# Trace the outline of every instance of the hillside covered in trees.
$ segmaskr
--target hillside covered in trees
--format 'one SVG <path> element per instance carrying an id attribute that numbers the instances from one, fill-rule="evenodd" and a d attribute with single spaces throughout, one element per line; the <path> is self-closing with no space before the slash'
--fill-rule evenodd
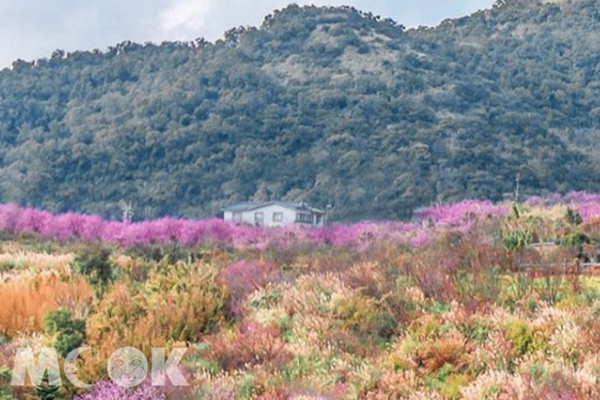
<path id="1" fill-rule="evenodd" d="M 136 219 L 168 214 L 190 217 L 213 215 L 227 203 L 252 199 L 304 200 L 318 206 L 334 202 L 338 219 L 408 217 L 414 208 L 435 202 L 474 198 L 500 199 L 512 195 L 519 174 L 523 195 L 576 190 L 600 191 L 600 6 L 598 0 L 563 1 L 499 1 L 493 8 L 431 28 L 407 30 L 397 23 L 349 8 L 288 7 L 267 17 L 261 27 L 232 29 L 218 42 L 143 44 L 124 42 L 105 51 L 68 53 L 56 51 L 51 57 L 31 63 L 19 61 L 0 73 L 0 200 L 60 211 L 75 210 L 117 217 L 122 200 L 135 204 Z"/>

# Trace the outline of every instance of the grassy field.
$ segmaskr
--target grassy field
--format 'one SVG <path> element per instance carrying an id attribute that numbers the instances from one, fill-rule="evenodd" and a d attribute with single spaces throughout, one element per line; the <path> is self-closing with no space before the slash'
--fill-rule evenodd
<path id="1" fill-rule="evenodd" d="M 456 206 L 428 211 L 412 235 L 422 235 L 428 240 L 400 241 L 374 231 L 358 245 L 340 245 L 297 239 L 260 248 L 213 242 L 187 246 L 174 242 L 129 246 L 77 238 L 49 238 L 35 233 L 4 231 L 0 259 L 0 399 L 43 398 L 100 400 L 129 399 L 415 399 L 600 399 L 600 277 L 542 268 L 535 272 L 518 269 L 524 262 L 545 265 L 576 263 L 581 256 L 594 251 L 600 232 L 600 223 L 588 204 L 590 203 L 503 205 L 493 214 Z M 185 348 L 187 352 L 180 367 L 190 387 L 151 387 L 149 381 L 129 390 L 111 383 L 106 370 L 110 353 L 122 346 L 138 347 L 149 359 L 152 347 Z M 96 386 L 84 392 L 65 381 L 56 391 L 45 383 L 14 388 L 9 385 L 17 347 L 54 348 L 64 358 L 72 349 L 85 345 L 93 348 L 78 359 L 77 377 Z M 551 240 L 559 243 L 542 252 L 531 247 L 531 243 Z"/>

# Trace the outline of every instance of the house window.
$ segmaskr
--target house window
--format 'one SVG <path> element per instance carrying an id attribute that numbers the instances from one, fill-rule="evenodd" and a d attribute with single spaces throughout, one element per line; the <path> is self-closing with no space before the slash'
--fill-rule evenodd
<path id="1" fill-rule="evenodd" d="M 233 215 L 233 221 L 237 223 L 241 223 L 243 219 L 242 217 L 243 217 L 241 212 L 234 212 Z"/>
<path id="2" fill-rule="evenodd" d="M 281 212 L 274 212 L 273 215 L 273 222 L 283 222 L 283 213 Z"/>
<path id="3" fill-rule="evenodd" d="M 262 212 L 255 212 L 255 223 L 258 225 L 262 225 L 264 222 L 264 213 Z"/>
<path id="4" fill-rule="evenodd" d="M 313 224 L 313 218 L 312 214 L 308 213 L 303 213 L 299 212 L 298 214 L 297 212 L 297 222 L 311 224 Z"/>

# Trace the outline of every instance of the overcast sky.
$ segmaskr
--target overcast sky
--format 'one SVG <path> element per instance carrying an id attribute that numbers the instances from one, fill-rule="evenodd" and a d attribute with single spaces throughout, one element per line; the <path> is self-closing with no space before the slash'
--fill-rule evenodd
<path id="1" fill-rule="evenodd" d="M 265 15 L 292 2 L 291 0 L 0 0 L 0 69 L 10 65 L 16 59 L 31 60 L 49 56 L 56 49 L 62 49 L 66 51 L 100 49 L 128 40 L 139 42 L 171 40 L 190 40 L 201 37 L 213 40 L 220 38 L 227 29 L 242 25 L 259 25 Z M 390 17 L 408 27 L 423 25 L 434 25 L 447 18 L 465 15 L 491 6 L 495 0 L 348 0 L 308 1 L 298 0 L 297 4 L 338 5 L 351 5 L 359 9 L 372 12 L 383 17 Z"/>

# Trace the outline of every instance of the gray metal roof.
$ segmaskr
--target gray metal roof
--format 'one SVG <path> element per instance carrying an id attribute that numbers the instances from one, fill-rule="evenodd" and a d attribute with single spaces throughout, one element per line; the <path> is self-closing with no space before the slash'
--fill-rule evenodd
<path id="1" fill-rule="evenodd" d="M 236 204 L 223 208 L 222 211 L 241 212 L 247 211 L 251 211 L 273 205 L 277 205 L 286 208 L 296 211 L 304 210 L 319 214 L 324 214 L 324 211 L 316 208 L 310 207 L 304 203 L 298 203 L 279 201 L 264 201 L 262 202 L 244 202 Z"/>

